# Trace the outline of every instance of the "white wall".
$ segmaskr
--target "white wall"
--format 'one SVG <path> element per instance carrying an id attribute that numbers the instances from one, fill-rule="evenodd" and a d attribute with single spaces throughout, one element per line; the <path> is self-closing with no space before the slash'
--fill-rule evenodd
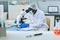
<path id="1" fill-rule="evenodd" d="M 59 14 L 60 12 L 60 1 L 48 1 L 44 2 L 38 1 L 39 5 L 39 8 L 45 12 L 48 12 L 48 6 L 58 6 Z"/>
<path id="2" fill-rule="evenodd" d="M 10 5 L 8 6 L 9 10 L 8 9 L 9 13 L 9 19 L 11 20 L 16 19 L 17 15 L 19 15 L 23 8 L 24 9 L 25 9 L 29 6 L 27 5 Z"/>

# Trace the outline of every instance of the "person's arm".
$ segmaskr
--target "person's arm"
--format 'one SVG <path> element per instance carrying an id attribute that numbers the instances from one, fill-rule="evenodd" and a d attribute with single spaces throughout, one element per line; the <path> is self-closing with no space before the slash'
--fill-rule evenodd
<path id="1" fill-rule="evenodd" d="M 40 14 L 36 17 L 38 18 L 34 18 L 34 23 L 29 25 L 31 26 L 29 27 L 40 28 L 42 24 L 45 24 L 45 17 L 44 12 L 40 12 Z M 39 13 L 39 12 L 38 11 L 38 13 Z"/>

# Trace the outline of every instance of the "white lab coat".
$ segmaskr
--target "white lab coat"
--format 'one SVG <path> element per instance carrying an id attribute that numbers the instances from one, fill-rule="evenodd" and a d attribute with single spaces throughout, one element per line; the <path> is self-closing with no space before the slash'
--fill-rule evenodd
<path id="1" fill-rule="evenodd" d="M 33 15 L 32 13 L 28 13 L 24 16 L 27 17 L 26 23 L 29 23 L 30 24 L 29 27 L 36 28 L 37 28 L 42 31 L 44 31 L 48 29 L 48 25 L 46 23 L 44 12 L 38 9 L 36 13 L 36 14 Z M 30 21 L 29 22 L 29 20 L 30 20 Z"/>

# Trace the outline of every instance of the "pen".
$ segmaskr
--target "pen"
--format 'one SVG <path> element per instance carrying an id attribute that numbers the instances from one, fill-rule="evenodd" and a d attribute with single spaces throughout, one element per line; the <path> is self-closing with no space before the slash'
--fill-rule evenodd
<path id="1" fill-rule="evenodd" d="M 41 33 L 36 33 L 38 34 L 30 35 L 26 36 L 27 38 L 35 36 L 39 36 L 43 34 Z"/>
<path id="2" fill-rule="evenodd" d="M 34 36 L 38 36 L 43 34 L 41 33 L 37 33 L 39 34 L 34 34 Z"/>

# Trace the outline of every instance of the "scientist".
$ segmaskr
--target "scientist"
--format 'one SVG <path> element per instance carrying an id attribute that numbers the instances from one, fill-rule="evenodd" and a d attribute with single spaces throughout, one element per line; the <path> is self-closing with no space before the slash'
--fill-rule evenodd
<path id="1" fill-rule="evenodd" d="M 33 5 L 30 5 L 26 11 L 27 12 L 29 12 L 25 15 L 25 19 L 26 18 L 28 19 L 24 21 L 27 23 L 29 23 L 29 27 L 31 27 L 35 29 L 35 30 L 39 30 L 44 31 L 48 30 L 48 25 L 46 23 L 44 12 L 39 9 L 38 8 L 35 4 L 31 4 Z"/>

